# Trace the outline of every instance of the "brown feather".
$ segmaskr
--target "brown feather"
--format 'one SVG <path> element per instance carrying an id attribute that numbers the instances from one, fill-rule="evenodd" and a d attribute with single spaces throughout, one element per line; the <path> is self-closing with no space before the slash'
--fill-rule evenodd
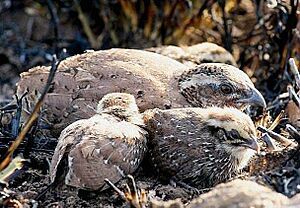
<path id="1" fill-rule="evenodd" d="M 137 169 L 143 158 L 146 150 L 146 140 L 147 132 L 143 129 L 135 124 L 131 123 L 116 116 L 107 111 L 104 113 L 105 109 L 111 109 L 107 105 L 101 114 L 101 112 L 88 119 L 79 120 L 67 127 L 61 134 L 51 162 L 50 173 L 50 177 L 52 182 L 56 180 L 59 165 L 63 156 L 67 156 L 68 160 L 67 174 L 64 181 L 68 185 L 83 189 L 92 190 L 103 190 L 106 188 L 104 179 L 107 178 L 114 183 L 118 181 L 122 178 L 121 171 L 125 174 L 131 174 Z M 133 113 L 128 117 L 140 116 Z M 121 93 L 115 93 L 113 94 L 125 95 Z M 102 99 L 107 99 L 107 96 Z M 134 100 L 132 95 L 132 100 Z"/>

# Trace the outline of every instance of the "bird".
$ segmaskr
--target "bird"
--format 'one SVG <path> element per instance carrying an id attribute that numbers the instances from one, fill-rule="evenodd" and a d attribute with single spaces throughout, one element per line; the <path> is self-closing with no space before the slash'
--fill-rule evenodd
<path id="1" fill-rule="evenodd" d="M 204 107 L 213 105 L 220 106 L 226 105 L 239 108 L 245 105 L 252 105 L 265 106 L 266 104 L 262 95 L 255 87 L 246 73 L 235 67 L 230 65 L 218 63 L 208 63 L 199 65 L 193 68 L 190 68 L 170 58 L 151 52 L 133 49 L 111 49 L 107 50 L 93 51 L 67 58 L 61 62 L 55 75 L 54 82 L 45 99 L 40 122 L 39 124 L 50 130 L 53 136 L 58 135 L 63 128 L 77 120 L 91 117 L 95 112 L 96 104 L 105 94 L 113 92 L 120 92 L 132 94 L 136 99 L 137 104 L 141 112 L 143 112 L 148 109 L 157 108 L 165 109 L 183 107 Z M 26 91 L 28 94 L 23 101 L 22 121 L 26 120 L 34 105 L 34 100 L 41 91 L 47 78 L 49 71 L 49 67 L 42 66 L 33 68 L 28 71 L 21 74 L 21 78 L 17 85 L 17 95 L 23 95 Z"/>
<path id="2" fill-rule="evenodd" d="M 112 183 L 116 183 L 122 178 L 124 174 L 132 174 L 139 166 L 147 149 L 147 133 L 143 128 L 143 121 L 142 116 L 139 112 L 134 98 L 132 95 L 124 93 L 111 93 L 106 95 L 99 101 L 96 114 L 90 118 L 76 121 L 63 130 L 60 136 L 51 161 L 50 170 L 50 179 L 52 184 L 63 178 L 65 184 L 82 190 L 93 191 L 102 191 L 108 188 L 104 179 L 109 179 Z"/>
<path id="3" fill-rule="evenodd" d="M 144 113 L 144 121 L 149 134 L 148 145 L 149 155 L 149 159 L 153 167 L 161 177 L 162 180 L 170 180 L 179 184 L 184 184 L 197 189 L 204 189 L 212 187 L 219 183 L 224 182 L 239 174 L 243 168 L 247 166 L 251 158 L 259 151 L 259 147 L 256 137 L 256 129 L 252 121 L 249 116 L 234 108 L 208 107 L 210 108 L 181 108 L 164 110 L 156 108 L 148 110 Z"/>
<path id="4" fill-rule="evenodd" d="M 147 48 L 145 50 L 153 52 L 169 57 L 178 61 L 190 67 L 193 67 L 202 63 L 224 63 L 232 65 L 237 67 L 237 63 L 231 53 L 224 48 L 214 43 L 208 42 L 204 42 L 190 46 L 177 46 L 171 45 L 155 47 Z"/>
<path id="5" fill-rule="evenodd" d="M 221 107 L 226 106 L 231 106 L 239 109 L 243 109 L 251 105 L 257 106 L 266 107 L 266 103 L 262 95 L 255 87 L 248 76 L 244 72 L 233 66 L 221 63 L 206 63 L 192 69 L 183 73 L 178 81 L 178 85 L 181 93 L 192 106 L 197 107 L 202 107 L 217 106 Z"/>

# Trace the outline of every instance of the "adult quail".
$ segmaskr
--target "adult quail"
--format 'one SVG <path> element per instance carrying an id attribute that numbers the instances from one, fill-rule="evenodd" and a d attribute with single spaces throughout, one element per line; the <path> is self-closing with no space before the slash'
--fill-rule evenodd
<path id="1" fill-rule="evenodd" d="M 135 96 L 139 108 L 142 112 L 148 109 L 157 107 L 161 109 L 192 106 L 201 107 L 215 105 L 222 106 L 227 105 L 239 108 L 245 104 L 265 106 L 265 102 L 262 96 L 257 90 L 247 75 L 236 67 L 224 64 L 217 63 L 211 64 L 203 64 L 191 69 L 184 65 L 167 57 L 154 53 L 145 51 L 130 49 L 112 49 L 100 51 L 90 52 L 68 58 L 61 63 L 55 76 L 55 81 L 44 102 L 44 115 L 41 123 L 45 123 L 54 131 L 60 132 L 63 128 L 75 121 L 83 118 L 87 118 L 94 114 L 97 101 L 102 98 L 105 94 L 113 92 L 124 92 L 129 93 Z M 36 67 L 26 72 L 21 74 L 21 79 L 18 84 L 17 94 L 21 95 L 26 91 L 30 92 L 23 104 L 24 109 L 23 118 L 25 120 L 38 93 L 43 87 L 49 71 L 49 67 Z"/>
<path id="2" fill-rule="evenodd" d="M 112 93 L 104 96 L 98 104 L 97 114 L 90 118 L 77 121 L 73 123 L 63 130 L 61 134 L 51 162 L 50 171 L 51 182 L 53 183 L 60 178 L 62 173 L 66 172 L 65 179 L 65 184 L 85 190 L 103 190 L 108 187 L 104 181 L 107 177 L 111 182 L 115 183 L 121 179 L 123 174 L 132 174 L 137 168 L 143 159 L 146 149 L 146 140 L 147 132 L 140 126 L 144 126 L 141 114 L 139 114 L 138 109 L 133 96 L 125 93 Z"/>
<path id="3" fill-rule="evenodd" d="M 189 46 L 172 46 L 174 45 L 146 48 L 145 50 L 154 52 L 162 55 L 167 56 L 180 62 L 190 67 L 193 67 L 199 64 L 204 63 L 224 63 L 232 65 L 237 67 L 237 64 L 233 56 L 227 50 L 220 46 L 216 44 L 208 42 L 204 42 L 195 45 Z"/>
<path id="4" fill-rule="evenodd" d="M 160 175 L 164 179 L 169 179 L 198 188 L 208 188 L 225 181 L 239 173 L 248 163 L 251 158 L 259 148 L 256 138 L 256 130 L 254 125 L 249 116 L 234 108 L 226 108 L 213 107 L 209 108 L 182 108 L 166 110 L 155 109 L 149 110 L 144 113 L 144 119 L 149 135 L 149 145 L 150 159 Z"/>

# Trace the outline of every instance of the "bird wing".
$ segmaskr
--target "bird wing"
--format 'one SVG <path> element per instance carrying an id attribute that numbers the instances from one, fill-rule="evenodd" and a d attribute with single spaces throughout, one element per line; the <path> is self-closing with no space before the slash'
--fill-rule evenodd
<path id="1" fill-rule="evenodd" d="M 53 155 L 52 158 L 50 166 L 50 178 L 51 182 L 54 182 L 56 178 L 57 173 L 59 164 L 60 164 L 62 159 L 69 151 L 72 145 L 78 140 L 78 136 L 79 132 L 83 130 L 85 128 L 86 124 L 86 120 L 80 120 L 73 123 L 67 127 L 61 132 L 61 136 L 59 137 L 58 142 Z"/>
<path id="2" fill-rule="evenodd" d="M 191 109 L 165 110 L 153 109 L 155 110 L 149 110 L 144 113 L 144 120 L 149 131 L 149 150 L 151 159 L 156 166 L 165 173 L 169 174 L 172 176 L 180 174 L 183 178 L 187 173 L 183 171 L 188 164 L 200 162 L 204 153 L 198 140 L 203 138 L 205 133 L 201 131 L 203 127 L 201 122 L 202 118 Z"/>
<path id="3" fill-rule="evenodd" d="M 66 184 L 90 190 L 96 190 L 100 189 L 103 190 L 106 188 L 104 180 L 107 177 L 111 182 L 115 183 L 121 179 L 123 174 L 121 173 L 129 174 L 133 173 L 137 168 L 143 158 L 146 148 L 146 142 L 145 131 L 135 125 L 125 122 L 109 122 L 105 121 L 90 127 L 81 138 L 81 141 L 72 148 L 68 156 L 68 161 L 69 171 L 66 177 Z"/>

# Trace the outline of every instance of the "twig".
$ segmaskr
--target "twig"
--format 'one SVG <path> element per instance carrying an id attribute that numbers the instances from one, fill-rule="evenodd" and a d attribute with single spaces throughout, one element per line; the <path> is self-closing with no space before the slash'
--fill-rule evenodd
<path id="1" fill-rule="evenodd" d="M 40 97 L 28 119 L 20 133 L 17 137 L 16 139 L 11 145 L 5 155 L 1 158 L 0 162 L 0 171 L 2 171 L 9 163 L 14 152 L 23 140 L 25 137 L 27 133 L 31 128 L 33 124 L 39 116 L 39 112 L 45 97 L 49 89 L 54 78 L 54 76 L 60 62 L 61 61 L 57 61 L 57 59 L 55 55 L 53 55 L 53 59 L 52 64 L 47 81 L 47 82 Z"/>
<path id="2" fill-rule="evenodd" d="M 268 133 L 263 133 L 262 137 L 261 138 L 266 144 L 267 145 L 267 149 L 270 151 L 275 151 L 277 149 L 276 145 L 273 141 L 273 140 L 269 135 Z"/>
<path id="3" fill-rule="evenodd" d="M 17 110 L 16 114 L 12 120 L 12 128 L 11 133 L 13 137 L 13 139 L 15 139 L 19 133 L 20 123 L 22 108 L 22 102 L 23 98 L 27 95 L 27 92 L 25 92 L 19 99 L 17 95 L 16 96 L 17 106 Z"/>
<path id="4" fill-rule="evenodd" d="M 295 179 L 296 178 L 292 177 L 288 179 L 285 178 L 283 179 L 284 187 L 283 186 L 285 195 L 288 195 L 289 194 L 289 190 L 288 185 L 289 185 L 291 181 Z"/>
<path id="5" fill-rule="evenodd" d="M 161 26 L 159 30 L 161 35 L 161 40 L 162 44 L 166 44 L 167 30 L 169 24 L 170 26 L 170 20 L 171 20 L 173 15 L 176 10 L 178 3 L 175 1 L 172 5 L 172 1 L 171 4 L 171 8 L 168 14 L 165 14 L 162 18 L 162 22 Z"/>
<path id="6" fill-rule="evenodd" d="M 287 124 L 286 127 L 286 131 L 290 134 L 292 138 L 296 140 L 298 142 L 298 146 L 295 152 L 291 155 L 290 156 L 286 161 L 285 163 L 286 163 L 292 159 L 295 158 L 296 155 L 299 155 L 300 147 L 300 134 L 296 129 L 295 127 L 290 124 Z"/>
<path id="7" fill-rule="evenodd" d="M 59 38 L 59 33 L 58 29 L 59 19 L 57 13 L 57 11 L 52 1 L 53 0 L 47 0 L 47 5 L 51 16 L 51 20 L 53 24 L 54 28 L 54 42 L 53 46 L 55 51 L 55 53 L 58 57 L 58 48 L 57 46 Z"/>
<path id="8" fill-rule="evenodd" d="M 24 159 L 19 156 L 18 156 L 16 157 L 15 157 L 5 169 L 0 172 L 0 180 L 1 182 L 5 181 L 3 182 L 8 182 L 8 178 L 10 178 L 16 171 L 21 169 L 23 166 L 24 162 L 28 161 Z"/>
<path id="9" fill-rule="evenodd" d="M 279 114 L 274 120 L 271 125 L 268 129 L 271 130 L 273 130 L 277 127 L 284 115 L 284 111 L 282 110 Z"/>
<path id="10" fill-rule="evenodd" d="M 297 68 L 294 58 L 290 58 L 289 61 L 290 69 L 295 79 L 297 87 L 298 87 L 299 90 L 300 88 L 300 75 L 298 70 L 298 66 Z"/>
<path id="11" fill-rule="evenodd" d="M 286 127 L 286 132 L 287 130 L 289 134 L 299 143 L 300 143 L 300 134 L 296 129 L 295 127 L 290 124 L 287 124 Z"/>
<path id="12" fill-rule="evenodd" d="M 288 86 L 288 88 L 287 86 L 290 97 L 298 107 L 299 109 L 300 107 L 300 99 L 292 86 Z"/>
<path id="13" fill-rule="evenodd" d="M 268 133 L 272 138 L 281 143 L 285 145 L 286 146 L 290 146 L 294 147 L 298 145 L 296 144 L 292 141 L 277 133 L 273 132 L 273 131 L 266 128 L 262 126 L 258 126 L 257 129 L 263 133 Z"/>
<path id="14" fill-rule="evenodd" d="M 202 4 L 197 13 L 193 15 L 189 18 L 181 23 L 181 27 L 176 30 L 175 29 L 172 35 L 172 36 L 177 37 L 181 37 L 186 33 L 188 28 L 192 26 L 198 21 L 200 20 L 203 13 L 205 9 L 209 10 L 209 8 L 216 2 L 213 0 L 205 0 Z"/>
<path id="15" fill-rule="evenodd" d="M 1 112 L 12 112 L 18 107 L 16 103 L 10 103 L 1 108 L 0 109 Z"/>
<path id="16" fill-rule="evenodd" d="M 83 27 L 83 29 L 88 38 L 89 41 L 93 49 L 98 49 L 100 45 L 97 41 L 97 40 L 91 29 L 87 18 L 84 14 L 82 10 L 78 1 L 79 0 L 74 0 L 75 6 L 78 13 L 78 17 Z"/>
<path id="17" fill-rule="evenodd" d="M 229 31 L 227 19 L 226 14 L 225 8 L 226 2 L 225 0 L 218 0 L 218 4 L 220 5 L 222 12 L 223 25 L 225 34 L 224 35 L 224 40 L 223 38 L 225 49 L 226 49 L 230 52 L 232 52 L 232 40 L 231 33 Z"/>

